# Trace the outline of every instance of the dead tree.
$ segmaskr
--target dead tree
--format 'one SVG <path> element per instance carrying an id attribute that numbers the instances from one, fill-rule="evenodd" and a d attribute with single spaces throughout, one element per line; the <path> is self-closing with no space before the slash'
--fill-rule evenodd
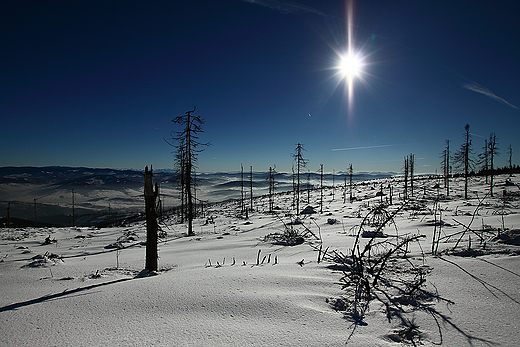
<path id="1" fill-rule="evenodd" d="M 157 261 L 157 249 L 158 231 L 156 201 L 159 191 L 157 182 L 155 185 L 155 191 L 153 187 L 153 173 L 152 166 L 149 171 L 147 166 L 145 167 L 144 186 L 145 206 L 147 230 L 146 253 L 145 269 L 149 271 L 157 271 L 158 266 Z"/>
<path id="2" fill-rule="evenodd" d="M 298 143 L 294 153 L 293 157 L 296 163 L 296 178 L 297 180 L 295 188 L 296 190 L 296 209 L 297 215 L 299 212 L 300 189 L 300 173 L 303 168 L 305 168 L 308 161 L 307 159 L 303 158 L 302 152 L 305 150 L 302 144 Z"/>
<path id="3" fill-rule="evenodd" d="M 444 180 L 444 184 L 446 191 L 446 196 L 449 196 L 449 189 L 450 167 L 450 141 L 446 139 L 446 147 L 442 153 L 441 157 L 442 155 L 441 169 L 443 169 Z"/>
<path id="4" fill-rule="evenodd" d="M 349 183 L 350 199 L 351 204 L 353 200 L 353 169 L 352 164 L 349 164 Z"/>
<path id="5" fill-rule="evenodd" d="M 410 185 L 411 195 L 413 198 L 414 192 L 414 184 L 413 186 L 415 167 L 415 158 L 414 154 L 410 154 L 409 157 L 408 163 L 409 173 Z"/>
<path id="6" fill-rule="evenodd" d="M 408 182 L 409 164 L 409 158 L 407 157 L 405 157 L 404 166 L 404 198 L 407 199 L 408 197 Z"/>
<path id="7" fill-rule="evenodd" d="M 336 199 L 335 198 L 335 171 L 333 168 L 332 175 L 332 200 Z"/>
<path id="8" fill-rule="evenodd" d="M 185 193 L 187 211 L 188 227 L 188 236 L 194 235 L 193 226 L 195 197 L 194 192 L 196 187 L 195 182 L 195 176 L 197 156 L 201 151 L 198 147 L 210 145 L 207 143 L 201 143 L 197 135 L 203 131 L 201 127 L 204 122 L 201 117 L 192 115 L 195 110 L 195 106 L 194 109 L 186 112 L 183 116 L 178 116 L 171 122 L 183 126 L 183 130 L 171 133 L 171 142 L 166 142 L 177 149 L 177 160 L 180 161 L 180 172 L 182 189 Z"/>
<path id="9" fill-rule="evenodd" d="M 320 164 L 320 200 L 320 213 L 323 213 L 323 164 Z"/>
<path id="10" fill-rule="evenodd" d="M 472 168 L 474 163 L 471 157 L 472 153 L 472 142 L 470 136 L 470 125 L 466 123 L 464 137 L 464 142 L 454 156 L 454 160 L 458 168 L 463 170 L 465 182 L 465 200 L 468 196 L 468 179 L 470 171 Z"/>
<path id="11" fill-rule="evenodd" d="M 310 203 L 310 195 L 311 187 L 310 180 L 311 174 L 310 170 L 308 170 L 307 179 L 307 205 L 311 204 Z"/>
<path id="12" fill-rule="evenodd" d="M 495 133 L 491 133 L 490 136 L 488 143 L 488 147 L 490 164 L 490 196 L 493 196 L 494 166 L 494 158 L 499 155 L 498 148 L 496 144 L 496 137 Z"/>
<path id="13" fill-rule="evenodd" d="M 347 203 L 346 202 L 346 198 L 347 184 L 347 178 L 345 174 L 344 178 L 344 182 L 343 197 L 343 204 Z"/>
<path id="14" fill-rule="evenodd" d="M 243 166 L 241 163 L 241 212 L 239 213 L 244 214 L 245 210 L 244 193 L 244 175 Z"/>
<path id="15" fill-rule="evenodd" d="M 489 168 L 489 153 L 488 149 L 489 149 L 487 138 L 485 142 L 483 149 L 483 153 L 479 154 L 479 162 L 482 166 L 481 169 L 481 173 L 483 170 L 483 172 L 485 176 L 486 184 L 488 184 Z"/>
<path id="16" fill-rule="evenodd" d="M 250 211 L 253 212 L 253 170 L 251 165 L 250 168 Z"/>
<path id="17" fill-rule="evenodd" d="M 269 170 L 269 174 L 268 178 L 269 184 L 269 211 L 270 213 L 273 212 L 273 203 L 274 205 L 273 197 L 275 189 L 275 178 L 274 174 L 276 173 L 275 168 L 270 167 Z"/>

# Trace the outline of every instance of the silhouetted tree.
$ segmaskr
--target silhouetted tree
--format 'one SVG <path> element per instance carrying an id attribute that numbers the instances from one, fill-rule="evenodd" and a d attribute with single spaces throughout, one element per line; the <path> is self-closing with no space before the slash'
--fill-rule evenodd
<path id="1" fill-rule="evenodd" d="M 404 162 L 404 198 L 407 199 L 408 197 L 408 183 L 409 165 L 409 158 L 407 157 L 405 157 Z"/>
<path id="2" fill-rule="evenodd" d="M 276 172 L 275 169 L 277 167 L 272 168 L 271 166 L 269 169 L 269 174 L 268 178 L 269 184 L 269 212 L 273 212 L 273 205 L 274 201 L 273 200 L 273 196 L 275 189 L 275 176 L 274 176 Z"/>
<path id="3" fill-rule="evenodd" d="M 349 164 L 349 185 L 350 199 L 351 204 L 353 200 L 353 168 L 352 164 Z"/>
<path id="4" fill-rule="evenodd" d="M 415 158 L 414 154 L 410 154 L 409 156 L 408 163 L 409 173 L 410 185 L 411 195 L 413 198 L 414 191 L 413 180 L 414 182 L 415 163 Z"/>
<path id="5" fill-rule="evenodd" d="M 333 168 L 332 175 L 332 200 L 336 199 L 335 198 L 335 171 Z"/>
<path id="6" fill-rule="evenodd" d="M 244 175 L 243 166 L 241 163 L 241 214 L 243 214 L 245 210 L 244 193 Z"/>
<path id="7" fill-rule="evenodd" d="M 491 133 L 490 136 L 488 143 L 488 147 L 490 163 L 490 195 L 493 196 L 493 190 L 494 170 L 494 162 L 495 156 L 499 156 L 498 148 L 496 144 L 496 137 L 495 133 Z"/>
<path id="8" fill-rule="evenodd" d="M 509 162 L 510 178 L 513 174 L 512 157 L 512 147 L 510 144 L 508 148 L 509 160 Z"/>
<path id="9" fill-rule="evenodd" d="M 250 167 L 250 210 L 252 213 L 253 209 L 253 170 L 251 165 Z"/>
<path id="10" fill-rule="evenodd" d="M 307 176 L 307 204 L 310 204 L 310 194 L 311 186 L 310 181 L 311 173 L 309 168 Z"/>
<path id="11" fill-rule="evenodd" d="M 174 166 L 177 179 L 176 178 L 177 185 L 180 189 L 180 201 L 181 203 L 179 216 L 180 218 L 180 223 L 184 223 L 185 219 L 187 216 L 187 207 L 186 209 L 187 203 L 186 194 L 185 187 L 186 189 L 185 180 L 186 177 L 185 172 L 186 167 L 185 164 L 185 149 L 181 146 L 177 146 L 177 152 L 174 159 Z"/>
<path id="12" fill-rule="evenodd" d="M 157 219 L 156 200 L 159 193 L 159 189 L 156 181 L 155 186 L 155 191 L 153 184 L 153 171 L 151 167 L 149 171 L 147 166 L 145 167 L 144 184 L 145 208 L 147 232 L 145 268 L 150 271 L 157 271 L 158 267 L 157 260 L 158 256 L 157 252 L 158 228 Z"/>
<path id="13" fill-rule="evenodd" d="M 323 164 L 320 164 L 320 182 L 321 180 L 320 187 L 320 213 L 323 213 Z"/>
<path id="14" fill-rule="evenodd" d="M 303 158 L 302 152 L 305 150 L 302 144 L 298 143 L 294 153 L 293 156 L 296 166 L 296 183 L 295 187 L 296 195 L 296 210 L 298 214 L 299 212 L 300 189 L 300 173 L 303 168 L 305 168 L 308 161 L 307 159 Z"/>
<path id="15" fill-rule="evenodd" d="M 446 147 L 443 151 L 441 155 L 442 159 L 441 165 L 441 169 L 443 170 L 444 181 L 444 185 L 446 189 L 446 196 L 449 196 L 449 181 L 451 168 L 450 165 L 450 141 L 446 139 Z"/>
<path id="16" fill-rule="evenodd" d="M 471 157 L 472 153 L 472 142 L 470 136 L 470 125 L 466 123 L 464 137 L 464 142 L 454 156 L 454 160 L 458 168 L 463 170 L 465 182 L 465 199 L 467 199 L 468 193 L 468 181 L 469 173 L 472 168 L 474 163 Z"/>
<path id="17" fill-rule="evenodd" d="M 195 107 L 190 111 L 186 111 L 184 115 L 175 117 L 172 122 L 182 126 L 183 130 L 175 132 L 171 132 L 171 142 L 166 141 L 177 149 L 177 154 L 176 158 L 179 162 L 182 188 L 185 194 L 187 208 L 188 230 L 188 236 L 194 235 L 192 222 L 194 217 L 194 203 L 195 176 L 197 157 L 202 150 L 198 147 L 210 145 L 207 143 L 203 143 L 199 141 L 198 134 L 202 132 L 201 126 L 205 123 L 201 117 L 192 115 L 195 111 Z"/>

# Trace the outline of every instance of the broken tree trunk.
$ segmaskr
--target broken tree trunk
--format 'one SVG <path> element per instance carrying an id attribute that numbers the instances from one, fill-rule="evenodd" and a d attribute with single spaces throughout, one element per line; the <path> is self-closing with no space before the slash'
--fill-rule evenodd
<path id="1" fill-rule="evenodd" d="M 156 182 L 155 190 L 154 192 L 153 183 L 153 169 L 148 170 L 147 165 L 145 168 L 145 183 L 144 187 L 145 203 L 146 218 L 147 232 L 145 269 L 149 271 L 157 271 L 158 266 L 157 259 L 158 258 L 157 253 L 158 228 L 156 206 L 156 200 L 158 193 L 158 186 Z"/>

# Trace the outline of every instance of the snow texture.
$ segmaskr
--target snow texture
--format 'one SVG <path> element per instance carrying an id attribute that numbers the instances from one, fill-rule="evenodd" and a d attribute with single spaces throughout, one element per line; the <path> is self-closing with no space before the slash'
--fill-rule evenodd
<path id="1" fill-rule="evenodd" d="M 142 222 L 111 228 L 46 228 L 0 229 L 0 346 L 345 346 L 395 346 L 413 344 L 428 346 L 516 346 L 520 338 L 520 262 L 518 240 L 520 232 L 520 190 L 517 185 L 506 184 L 507 176 L 495 177 L 495 196 L 490 198 L 484 178 L 473 178 L 470 183 L 470 199 L 463 200 L 463 180 L 453 178 L 449 197 L 444 196 L 443 184 L 435 178 L 421 177 L 414 183 L 414 196 L 383 231 L 387 240 L 414 234 L 426 236 L 411 245 L 405 258 L 431 268 L 424 288 L 447 300 L 432 300 L 425 303 L 439 314 L 435 316 L 424 310 L 411 311 L 407 318 L 417 329 L 408 329 L 397 319 L 388 320 L 383 305 L 373 300 L 362 324 L 353 324 L 343 311 L 335 310 L 331 303 L 345 294 L 341 284 L 342 271 L 327 257 L 318 263 L 319 247 L 348 254 L 364 216 L 383 200 L 388 203 L 389 185 L 393 188 L 393 206 L 402 205 L 403 182 L 400 178 L 381 179 L 355 184 L 354 191 L 356 200 L 343 202 L 343 187 L 326 188 L 321 214 L 319 190 L 313 191 L 309 203 L 305 193 L 299 206 L 310 207 L 317 213 L 298 216 L 301 223 L 297 223 L 291 194 L 280 194 L 275 197 L 276 214 L 267 214 L 268 202 L 266 197 L 256 199 L 247 219 L 239 211 L 240 203 L 230 202 L 212 205 L 205 211 L 206 216 L 195 221 L 195 237 L 185 237 L 186 225 L 176 223 L 173 215 L 159 223 L 167 235 L 159 241 L 159 272 L 151 274 L 144 272 L 146 225 Z M 274 241 L 272 235 L 282 235 L 289 230 L 303 234 L 306 242 L 290 246 Z M 438 255 L 431 254 L 433 232 L 441 226 Z M 416 333 L 411 340 L 404 339 L 405 331 Z M 375 196 L 382 186 L 385 196 Z M 520 179 L 513 177 L 511 182 L 518 184 Z"/>

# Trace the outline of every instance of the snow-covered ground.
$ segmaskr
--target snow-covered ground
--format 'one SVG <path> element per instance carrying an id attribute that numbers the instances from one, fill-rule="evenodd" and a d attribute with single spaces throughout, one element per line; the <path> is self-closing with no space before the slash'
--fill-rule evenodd
<path id="1" fill-rule="evenodd" d="M 186 226 L 168 218 L 159 224 L 168 235 L 159 242 L 159 274 L 154 276 L 139 276 L 144 267 L 146 226 L 142 223 L 114 228 L 48 228 L 2 229 L 0 244 L 0 345 L 5 346 L 286 346 L 356 346 L 395 346 L 413 342 L 427 346 L 517 346 L 520 340 L 520 237 L 520 178 L 512 177 L 513 184 L 506 185 L 507 176 L 495 177 L 495 196 L 490 198 L 484 178 L 471 178 L 468 199 L 463 199 L 463 179 L 452 179 L 449 198 L 440 180 L 423 178 L 414 182 L 414 196 L 404 207 L 402 179 L 381 179 L 356 184 L 353 193 L 357 200 L 344 202 L 343 189 L 325 189 L 320 214 L 320 190 L 313 191 L 308 205 L 306 191 L 301 194 L 300 211 L 310 204 L 317 213 L 299 216 L 303 224 L 289 225 L 295 218 L 291 194 L 280 194 L 275 197 L 276 214 L 267 214 L 268 198 L 257 198 L 247 219 L 239 213 L 239 204 L 235 202 L 217 204 L 205 211 L 206 216 L 195 221 L 195 237 L 185 237 Z M 371 300 L 365 315 L 358 321 L 332 303 L 350 300 L 343 278 L 345 269 L 333 258 L 351 252 L 364 217 L 371 214 L 383 200 L 385 211 L 397 213 L 382 231 L 389 237 L 376 239 L 388 246 L 413 235 L 424 235 L 419 242 L 410 242 L 406 256 L 396 251 L 387 270 L 396 282 L 410 274 L 411 269 L 428 269 L 423 291 L 435 294 L 421 301 L 422 307 L 402 304 L 402 316 L 388 319 L 388 310 L 379 300 Z M 288 246 L 274 240 L 276 235 L 290 230 L 306 236 L 304 243 Z M 437 255 L 431 255 L 433 233 L 440 230 L 440 241 Z M 414 324 L 410 340 L 402 337 L 410 323 Z M 379 245 L 373 253 L 389 249 Z M 363 238 L 360 246 L 366 245 L 369 239 Z M 377 196 L 382 187 L 384 196 Z"/>

